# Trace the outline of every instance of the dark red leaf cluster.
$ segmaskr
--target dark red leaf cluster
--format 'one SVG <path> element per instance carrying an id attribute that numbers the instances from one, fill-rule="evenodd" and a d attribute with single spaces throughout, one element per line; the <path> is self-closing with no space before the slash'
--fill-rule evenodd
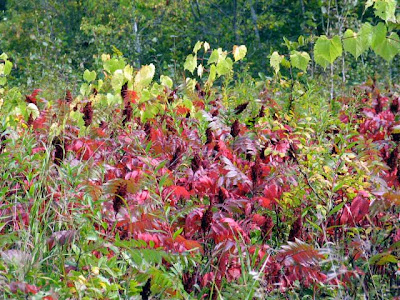
<path id="1" fill-rule="evenodd" d="M 86 127 L 90 126 L 93 120 L 93 113 L 92 102 L 88 101 L 84 107 L 82 113 L 83 113 L 83 117 L 84 123 Z"/>
<path id="2" fill-rule="evenodd" d="M 72 103 L 73 99 L 72 95 L 70 90 L 68 90 L 66 91 L 65 102 L 69 104 L 70 103 Z"/>

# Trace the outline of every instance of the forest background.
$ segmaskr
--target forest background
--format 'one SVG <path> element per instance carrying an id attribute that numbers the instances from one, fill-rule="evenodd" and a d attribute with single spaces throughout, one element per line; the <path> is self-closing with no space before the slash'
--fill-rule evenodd
<path id="1" fill-rule="evenodd" d="M 172 76 L 175 81 L 183 77 L 179 72 L 182 68 L 184 59 L 198 40 L 207 41 L 212 46 L 231 49 L 233 45 L 245 44 L 248 49 L 245 66 L 254 77 L 273 73 L 269 65 L 269 55 L 274 51 L 286 49 L 283 37 L 289 40 L 297 40 L 299 36 L 314 37 L 323 34 L 328 36 L 336 34 L 342 36 L 346 28 L 359 28 L 362 23 L 377 20 L 372 10 L 366 10 L 364 1 L 280 0 L 212 0 L 208 1 L 172 0 L 161 1 L 157 0 L 142 1 L 116 0 L 62 0 L 24 1 L 2 0 L 0 4 L 0 51 L 8 54 L 14 62 L 15 70 L 12 75 L 19 84 L 32 88 L 34 86 L 54 86 L 53 90 L 61 90 L 56 87 L 60 79 L 71 88 L 78 88 L 82 80 L 82 74 L 85 69 L 95 69 L 101 66 L 100 54 L 105 53 L 123 54 L 131 65 L 137 68 L 144 64 L 154 63 L 158 73 Z M 356 67 L 349 67 L 347 78 L 351 83 L 362 82 L 369 75 L 379 73 L 388 76 L 398 73 L 398 56 L 391 64 L 368 54 L 362 56 Z M 342 58 L 354 66 L 355 60 L 349 55 Z M 313 43 L 309 43 L 306 50 L 312 50 Z"/>

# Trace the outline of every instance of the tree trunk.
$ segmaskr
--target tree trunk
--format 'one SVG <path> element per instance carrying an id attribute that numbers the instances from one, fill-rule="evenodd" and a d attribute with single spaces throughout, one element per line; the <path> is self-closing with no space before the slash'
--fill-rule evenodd
<path id="1" fill-rule="evenodd" d="M 140 36 L 140 33 L 138 29 L 138 24 L 136 16 L 136 9 L 135 5 L 133 5 L 132 14 L 132 19 L 134 38 L 135 36 L 134 43 L 134 47 L 137 57 L 136 56 L 136 61 L 137 67 L 140 67 L 141 65 L 141 58 L 142 48 Z"/>
<path id="2" fill-rule="evenodd" d="M 239 37 L 237 27 L 237 0 L 233 0 L 233 28 L 235 39 L 235 41 L 238 45 L 239 41 Z"/>
<path id="3" fill-rule="evenodd" d="M 257 23 L 257 15 L 255 10 L 253 6 L 253 1 L 251 0 L 249 0 L 250 9 L 252 21 L 254 26 L 254 30 L 256 38 L 259 47 L 260 41 L 260 36 Z"/>

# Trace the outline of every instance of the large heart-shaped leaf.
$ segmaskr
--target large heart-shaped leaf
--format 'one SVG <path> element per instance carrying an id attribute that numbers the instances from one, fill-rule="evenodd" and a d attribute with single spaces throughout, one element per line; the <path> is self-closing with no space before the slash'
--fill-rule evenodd
<path id="1" fill-rule="evenodd" d="M 335 36 L 331 39 L 322 34 L 317 40 L 314 47 L 314 52 L 315 62 L 325 68 L 330 64 L 332 64 L 336 59 L 342 55 L 342 44 L 339 36 Z"/>
<path id="2" fill-rule="evenodd" d="M 290 55 L 290 60 L 292 67 L 297 68 L 303 71 L 306 71 L 307 69 L 308 64 L 310 60 L 310 57 L 308 53 L 306 52 L 292 51 Z"/>
<path id="3" fill-rule="evenodd" d="M 357 33 L 350 29 L 346 30 L 343 37 L 343 44 L 345 51 L 346 51 L 353 55 L 356 59 L 363 53 L 371 46 L 372 38 L 372 26 L 368 23 L 364 23 L 358 33 Z"/>
<path id="4" fill-rule="evenodd" d="M 396 55 L 400 53 L 400 39 L 397 33 L 392 32 L 388 37 L 387 34 L 387 28 L 384 23 L 380 23 L 374 27 L 373 32 L 371 48 L 375 51 L 375 53 L 383 58 L 388 61 L 391 61 Z"/>

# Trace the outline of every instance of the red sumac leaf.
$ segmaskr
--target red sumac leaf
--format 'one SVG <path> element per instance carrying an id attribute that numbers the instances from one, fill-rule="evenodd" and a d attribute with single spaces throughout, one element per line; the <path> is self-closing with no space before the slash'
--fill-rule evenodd
<path id="1" fill-rule="evenodd" d="M 370 202 L 368 194 L 364 191 L 360 191 L 356 197 L 353 200 L 350 207 L 347 205 L 345 205 L 343 213 L 340 219 L 340 223 L 343 224 L 347 224 L 353 226 L 355 226 L 355 224 L 360 222 L 369 211 L 369 208 Z"/>
<path id="2" fill-rule="evenodd" d="M 173 194 L 180 198 L 182 197 L 186 199 L 188 199 L 190 198 L 190 194 L 184 187 L 178 186 L 173 186 L 171 187 L 173 190 Z"/>
<path id="3" fill-rule="evenodd" d="M 253 199 L 256 201 L 258 201 L 261 206 L 265 208 L 272 209 L 273 207 L 274 202 L 275 204 L 275 200 L 270 198 L 262 197 L 258 197 Z"/>
<path id="4" fill-rule="evenodd" d="M 279 200 L 282 194 L 281 188 L 279 187 L 277 183 L 274 182 L 274 183 L 265 186 L 264 191 L 264 196 L 272 201 L 273 200 Z"/>
<path id="5" fill-rule="evenodd" d="M 282 246 L 279 256 L 283 257 L 285 265 L 290 265 L 297 264 L 305 267 L 309 267 L 318 264 L 324 257 L 320 252 L 320 251 L 298 239 L 295 239 L 294 243 L 289 241 L 287 245 Z"/>
<path id="6" fill-rule="evenodd" d="M 37 294 L 40 290 L 39 288 L 34 285 L 32 285 L 22 282 L 11 282 L 9 285 L 9 287 L 12 293 L 14 293 L 14 294 L 18 292 L 18 290 L 22 292 L 22 293 L 29 294 L 27 293 Z"/>

